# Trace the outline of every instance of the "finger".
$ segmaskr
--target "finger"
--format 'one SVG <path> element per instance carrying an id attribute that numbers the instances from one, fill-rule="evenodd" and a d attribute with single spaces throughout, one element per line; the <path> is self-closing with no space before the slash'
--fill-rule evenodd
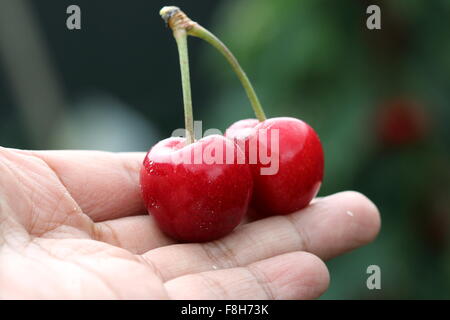
<path id="1" fill-rule="evenodd" d="M 164 283 L 169 297 L 176 299 L 301 299 L 311 299 L 319 297 L 327 288 L 329 284 L 329 274 L 325 265 L 317 256 L 304 252 L 294 252 L 259 261 L 244 267 L 198 273 L 177 278 Z"/>
<path id="2" fill-rule="evenodd" d="M 43 160 L 56 174 L 85 214 L 89 215 L 94 221 L 100 221 L 144 213 L 145 209 L 140 195 L 139 178 L 140 169 L 145 153 L 114 153 L 95 151 L 32 151 L 14 150 L 16 151 L 37 157 Z"/>
<path id="3" fill-rule="evenodd" d="M 95 223 L 93 238 L 127 250 L 135 254 L 141 254 L 149 250 L 159 247 L 175 243 L 175 241 L 162 233 L 151 216 L 147 215 L 140 215 L 138 216 L 134 216 L 126 217 Z"/>
<path id="4" fill-rule="evenodd" d="M 226 237 L 213 242 L 202 244 L 180 244 L 155 249 L 145 253 L 142 257 L 152 263 L 154 267 L 158 269 L 162 278 L 166 280 L 190 273 L 195 273 L 220 268 L 229 268 L 245 266 L 256 261 L 285 253 L 296 251 L 307 251 L 326 259 L 339 255 L 370 242 L 374 239 L 380 229 L 380 219 L 378 211 L 374 204 L 364 196 L 355 192 L 342 192 L 316 201 L 306 208 L 291 215 L 271 217 L 240 226 L 231 234 Z"/>

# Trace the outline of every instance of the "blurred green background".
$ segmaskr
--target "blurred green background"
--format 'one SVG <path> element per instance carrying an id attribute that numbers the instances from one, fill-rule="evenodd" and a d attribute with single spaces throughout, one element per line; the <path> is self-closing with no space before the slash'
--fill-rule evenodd
<path id="1" fill-rule="evenodd" d="M 169 3 L 160 1 L 50 0 L 0 0 L 0 146 L 33 149 L 96 149 L 114 151 L 144 151 L 183 125 L 181 85 L 176 44 L 157 12 L 164 5 L 178 5 L 191 17 L 218 35 L 236 55 L 252 81 L 268 116 L 290 116 L 303 119 L 316 129 L 323 143 L 326 159 L 325 178 L 320 195 L 351 189 L 364 193 L 376 203 L 382 215 L 382 230 L 375 243 L 328 262 L 332 284 L 323 299 L 450 299 L 450 1 L 397 0 L 393 1 L 336 0 L 276 0 L 176 1 Z M 203 128 L 217 128 L 223 131 L 234 121 L 253 116 L 244 91 L 224 59 L 211 47 L 197 39 L 190 38 L 189 44 L 195 120 L 203 120 Z M 76 3 L 81 9 L 82 30 L 71 31 L 66 28 L 66 7 Z M 366 29 L 366 8 L 372 4 L 380 5 L 382 30 Z M 382 290 L 368 290 L 366 268 L 374 264 L 381 267 Z"/>

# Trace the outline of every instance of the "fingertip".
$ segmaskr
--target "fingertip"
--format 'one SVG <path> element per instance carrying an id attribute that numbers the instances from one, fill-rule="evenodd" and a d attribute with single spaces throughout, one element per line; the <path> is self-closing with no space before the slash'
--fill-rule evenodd
<path id="1" fill-rule="evenodd" d="M 302 286 L 302 299 L 314 299 L 319 297 L 328 289 L 330 281 L 330 274 L 325 262 L 315 255 L 311 253 L 305 252 L 292 253 L 297 254 L 299 261 L 306 271 L 301 280 Z"/>
<path id="2" fill-rule="evenodd" d="M 361 193 L 354 191 L 345 191 L 328 196 L 317 201 L 302 212 L 296 213 L 294 217 L 296 225 L 301 226 L 303 230 L 307 230 L 308 232 L 303 231 L 303 238 L 308 239 L 308 243 L 307 250 L 316 254 L 321 258 L 326 260 L 365 245 L 373 241 L 379 233 L 381 226 L 381 222 L 379 210 L 374 203 Z"/>
<path id="3" fill-rule="evenodd" d="M 274 289 L 274 299 L 314 299 L 319 297 L 327 290 L 330 281 L 330 277 L 328 269 L 323 261 L 313 254 L 306 252 L 292 252 L 269 259 L 265 260 L 268 266 L 260 265 L 260 268 L 265 269 L 267 279 Z"/>
<path id="4" fill-rule="evenodd" d="M 353 216 L 357 221 L 356 222 L 359 232 L 355 232 L 355 236 L 361 245 L 372 242 L 377 236 L 381 228 L 381 217 L 377 206 L 367 197 L 361 193 L 356 191 L 346 191 L 339 194 L 343 199 L 346 204 L 346 213 Z"/>

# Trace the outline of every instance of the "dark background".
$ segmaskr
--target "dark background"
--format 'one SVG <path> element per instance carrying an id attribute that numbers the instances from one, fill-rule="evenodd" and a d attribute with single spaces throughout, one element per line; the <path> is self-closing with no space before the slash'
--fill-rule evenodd
<path id="1" fill-rule="evenodd" d="M 380 236 L 373 244 L 328 262 L 331 274 L 331 286 L 323 298 L 338 299 L 365 298 L 450 298 L 450 128 L 450 2 L 413 0 L 379 1 L 347 0 L 279 0 L 175 1 L 171 3 L 143 0 L 123 1 L 87 0 L 0 0 L 0 146 L 33 149 L 97 149 L 115 151 L 144 151 L 183 125 L 181 86 L 176 46 L 170 30 L 166 28 L 158 13 L 163 5 L 178 5 L 191 17 L 218 35 L 236 55 L 252 81 L 268 116 L 290 116 L 303 119 L 315 128 L 323 142 L 326 159 L 325 179 L 320 195 L 351 189 L 363 192 L 376 203 L 381 212 L 383 224 Z M 203 120 L 203 128 L 217 128 L 223 131 L 234 121 L 253 116 L 243 89 L 223 58 L 213 49 L 198 39 L 189 38 L 189 49 L 195 120 Z M 73 3 L 81 7 L 83 29 L 72 32 L 66 28 L 66 8 Z M 371 4 L 379 4 L 382 14 L 382 30 L 366 29 L 366 7 Z M 373 264 L 380 266 L 382 275 L 382 290 L 368 290 L 366 268 Z"/>

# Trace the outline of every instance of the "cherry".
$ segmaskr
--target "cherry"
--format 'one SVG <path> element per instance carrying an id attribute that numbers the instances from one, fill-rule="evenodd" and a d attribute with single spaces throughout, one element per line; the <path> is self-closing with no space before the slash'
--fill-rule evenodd
<path id="1" fill-rule="evenodd" d="M 384 146 L 393 147 L 399 147 L 409 145 L 422 140 L 427 135 L 429 127 L 427 114 L 424 111 L 418 104 L 410 100 L 402 98 L 396 98 L 385 103 L 381 108 L 376 116 L 376 129 L 379 140 Z"/>
<path id="2" fill-rule="evenodd" d="M 186 138 L 169 138 L 159 142 L 146 154 L 140 174 L 141 193 L 148 212 L 154 217 L 161 230 L 170 236 L 181 241 L 198 242 L 215 240 L 231 232 L 239 223 L 247 211 L 251 195 L 253 182 L 249 166 L 245 164 L 239 164 L 233 160 L 235 156 L 242 156 L 244 152 L 235 145 L 233 141 L 219 135 L 214 135 L 195 141 L 194 136 L 192 107 L 186 30 L 181 25 L 170 23 L 171 19 L 175 12 L 169 8 L 163 8 L 160 13 L 169 23 L 178 46 L 181 72 L 185 118 Z"/>
<path id="3" fill-rule="evenodd" d="M 253 87 L 247 76 L 230 50 L 212 33 L 187 17 L 178 7 L 168 7 L 164 10 L 170 13 L 168 23 L 172 26 L 176 25 L 185 30 L 188 35 L 194 36 L 202 39 L 214 46 L 227 60 L 243 85 L 252 106 L 257 119 L 242 120 L 232 125 L 226 132 L 226 136 L 233 139 L 244 148 L 246 157 L 244 163 L 250 164 L 254 182 L 254 191 L 251 205 L 256 209 L 256 218 L 276 214 L 287 214 L 305 207 L 318 192 L 323 178 L 324 158 L 321 142 L 313 129 L 303 121 L 292 118 L 279 118 L 267 119 Z M 260 153 L 261 148 L 266 149 L 271 159 L 278 162 L 277 171 L 271 173 Z M 272 133 L 277 135 L 272 138 Z"/>
<path id="4" fill-rule="evenodd" d="M 273 118 L 260 122 L 255 119 L 242 120 L 235 123 L 226 130 L 226 137 L 237 140 L 237 144 L 243 146 L 245 151 L 246 162 L 251 164 L 252 173 L 254 181 L 254 187 L 252 203 L 254 219 L 276 214 L 287 214 L 305 207 L 317 195 L 323 178 L 324 158 L 322 147 L 319 138 L 313 129 L 306 123 L 298 119 L 286 117 Z M 266 165 L 262 155 L 270 156 L 271 163 Z M 277 135 L 273 135 L 276 130 Z M 275 137 L 276 141 L 272 141 Z"/>
<path id="5" fill-rule="evenodd" d="M 211 135 L 186 146 L 184 138 L 169 138 L 159 142 L 148 152 L 141 170 L 141 188 L 144 202 L 149 212 L 155 219 L 161 230 L 172 237 L 182 241 L 197 242 L 210 241 L 224 236 L 233 230 L 239 223 L 247 211 L 252 189 L 252 179 L 249 166 L 241 164 L 226 164 L 226 154 L 232 154 L 241 152 L 232 141 L 218 135 Z M 199 163 L 195 163 L 194 154 L 204 154 L 208 148 L 215 150 L 223 150 L 223 154 L 213 163 L 206 163 L 204 157 Z"/>

